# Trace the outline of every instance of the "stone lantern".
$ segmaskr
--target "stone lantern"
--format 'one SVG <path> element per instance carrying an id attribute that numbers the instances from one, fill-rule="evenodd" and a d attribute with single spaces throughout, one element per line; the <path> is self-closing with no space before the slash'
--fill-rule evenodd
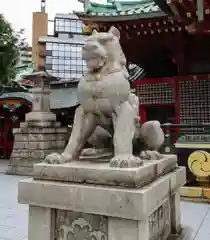
<path id="1" fill-rule="evenodd" d="M 7 174 L 26 175 L 33 175 L 33 166 L 35 163 L 39 163 L 43 161 L 48 154 L 55 152 L 63 152 L 65 146 L 68 139 L 68 132 L 66 127 L 61 127 L 60 122 L 56 122 L 56 115 L 50 111 L 50 83 L 58 79 L 50 75 L 44 71 L 32 73 L 31 75 L 27 75 L 27 79 L 28 78 L 33 81 L 34 85 L 31 91 L 33 95 L 33 102 L 32 111 L 26 114 L 25 118 L 25 122 L 20 123 L 20 128 L 16 129 L 13 129 L 14 139 L 14 144 L 13 149 L 8 167 Z"/>
<path id="2" fill-rule="evenodd" d="M 32 75 L 26 76 L 32 80 L 34 84 L 34 86 L 31 91 L 33 94 L 33 103 L 32 112 L 26 114 L 26 120 L 27 122 L 31 121 L 36 122 L 43 122 L 56 121 L 56 115 L 51 112 L 50 111 L 50 83 L 56 79 L 56 78 L 50 75 L 47 72 L 43 71 L 41 72 L 37 72 L 30 74 Z"/>

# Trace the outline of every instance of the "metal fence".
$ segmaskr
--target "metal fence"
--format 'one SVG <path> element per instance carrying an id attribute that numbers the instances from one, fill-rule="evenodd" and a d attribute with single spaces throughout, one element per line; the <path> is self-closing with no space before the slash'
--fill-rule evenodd
<path id="1" fill-rule="evenodd" d="M 182 136 L 190 134 L 195 134 L 193 135 L 200 134 L 210 134 L 210 123 L 196 124 L 178 124 L 164 123 L 166 124 L 162 124 L 161 126 L 165 134 L 165 140 L 163 145 L 161 149 L 161 152 L 166 153 L 176 153 L 175 145 L 174 145 L 178 139 Z"/>

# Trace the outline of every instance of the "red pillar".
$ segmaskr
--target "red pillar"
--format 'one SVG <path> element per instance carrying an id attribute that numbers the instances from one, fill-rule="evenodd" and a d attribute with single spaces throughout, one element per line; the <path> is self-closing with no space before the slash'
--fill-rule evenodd
<path id="1" fill-rule="evenodd" d="M 140 118 L 140 122 L 141 124 L 145 123 L 147 119 L 146 118 L 146 113 L 145 106 L 144 105 L 140 105 L 139 108 Z"/>

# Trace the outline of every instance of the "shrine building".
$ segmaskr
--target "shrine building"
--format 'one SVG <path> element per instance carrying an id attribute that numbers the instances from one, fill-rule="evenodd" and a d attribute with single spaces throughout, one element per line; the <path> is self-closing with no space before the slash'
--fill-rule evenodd
<path id="1" fill-rule="evenodd" d="M 99 31 L 108 31 L 111 26 L 115 26 L 121 32 L 121 43 L 128 62 L 137 65 L 144 70 L 144 77 L 133 82 L 136 93 L 139 97 L 140 103 L 140 112 L 141 122 L 157 119 L 162 123 L 193 124 L 209 122 L 210 116 L 210 43 L 210 26 L 209 22 L 210 18 L 210 1 L 180 0 L 143 0 L 129 1 L 107 0 L 107 4 L 95 3 L 88 0 L 79 0 L 84 3 L 85 12 L 75 12 L 85 25 L 84 31 L 90 34 L 94 28 Z"/>

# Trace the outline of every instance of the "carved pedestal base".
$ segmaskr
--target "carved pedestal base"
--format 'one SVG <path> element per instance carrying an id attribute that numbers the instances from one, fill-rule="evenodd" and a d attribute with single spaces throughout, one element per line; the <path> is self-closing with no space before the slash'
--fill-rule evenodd
<path id="1" fill-rule="evenodd" d="M 81 240 L 152 240 L 156 239 L 160 240 L 173 239 L 172 237 L 180 236 L 181 229 L 180 214 L 180 196 L 179 191 L 181 187 L 185 182 L 185 168 L 176 166 L 176 156 L 165 156 L 165 158 L 157 161 L 144 162 L 142 166 L 130 169 L 116 168 L 110 168 L 108 163 L 82 162 L 76 162 L 60 165 L 38 164 L 34 166 L 35 177 L 32 179 L 27 179 L 20 182 L 18 191 L 20 203 L 29 204 L 29 240 L 66 240 L 70 239 Z"/>
<path id="2" fill-rule="evenodd" d="M 55 152 L 63 152 L 65 147 L 67 138 L 68 138 L 67 133 L 67 128 L 61 128 L 59 122 L 52 122 L 48 121 L 44 122 L 39 121 L 37 122 L 29 122 L 22 123 L 19 129 L 13 129 L 14 137 L 14 144 L 13 149 L 8 167 L 7 174 L 20 175 L 24 175 L 33 176 L 33 164 L 42 162 L 45 159 L 46 155 Z"/>

